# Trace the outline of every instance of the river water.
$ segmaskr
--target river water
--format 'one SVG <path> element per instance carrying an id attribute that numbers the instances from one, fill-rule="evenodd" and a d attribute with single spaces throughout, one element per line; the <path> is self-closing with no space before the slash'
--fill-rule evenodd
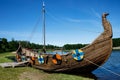
<path id="1" fill-rule="evenodd" d="M 120 80 L 120 51 L 116 50 L 117 51 L 112 51 L 112 53 L 108 60 L 101 66 L 103 67 L 100 67 L 92 72 L 92 74 L 94 74 L 97 78 L 97 80 Z"/>
<path id="2" fill-rule="evenodd" d="M 86 75 L 86 74 L 82 76 L 88 77 L 91 78 L 95 78 L 95 80 L 96 80 L 97 77 L 97 80 L 120 80 L 120 50 L 115 50 L 113 51 L 112 52 L 109 58 L 103 65 L 92 72 L 92 74 L 87 74 L 87 76 Z M 62 54 L 66 54 L 66 52 L 53 51 L 55 52 L 50 52 L 50 54 L 57 54 L 55 53 Z"/>

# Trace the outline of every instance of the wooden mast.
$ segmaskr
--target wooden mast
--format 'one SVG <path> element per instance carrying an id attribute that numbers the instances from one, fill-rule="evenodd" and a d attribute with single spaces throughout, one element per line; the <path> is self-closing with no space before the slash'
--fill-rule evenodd
<path id="1" fill-rule="evenodd" d="M 45 29 L 45 6 L 44 1 L 42 7 L 43 19 L 43 42 L 44 40 L 43 45 L 44 43 L 43 48 L 43 52 L 46 53 L 46 45 L 45 47 L 46 43 L 46 41 L 45 43 L 46 39 L 45 32 L 46 34 Z"/>
<path id="2" fill-rule="evenodd" d="M 33 60 L 30 61 L 32 62 L 30 62 L 33 67 L 46 71 L 51 72 L 62 72 L 75 74 L 78 73 L 86 73 L 86 72 L 88 73 L 94 70 L 103 64 L 107 60 L 111 53 L 112 49 L 112 27 L 110 23 L 107 19 L 106 16 L 109 15 L 105 13 L 105 14 L 102 15 L 102 23 L 104 28 L 104 32 L 99 35 L 93 42 L 85 47 L 81 48 L 81 50 L 85 53 L 84 56 L 83 60 L 79 61 L 76 61 L 76 59 L 74 59 L 71 52 L 70 52 L 66 55 L 61 55 L 62 59 L 62 62 L 58 65 L 54 64 L 52 60 L 53 60 L 53 58 L 54 54 L 48 55 L 50 54 L 47 54 L 41 59 L 45 60 L 45 64 L 40 63 L 38 58 L 35 58 L 35 64 L 33 64 Z M 27 49 L 23 48 L 19 48 L 17 51 L 17 54 L 22 53 L 26 53 L 24 54 L 30 58 L 34 56 L 32 55 L 40 56 L 37 53 Z M 21 60 L 21 56 L 23 55 L 18 55 L 18 56 L 17 60 Z M 44 44 L 43 50 L 45 50 L 42 52 L 46 53 L 45 46 Z M 45 13 L 44 6 L 45 6 L 43 2 L 43 13 Z M 44 33 L 45 31 L 45 22 L 43 22 L 44 24 Z M 44 17 L 45 19 L 45 14 Z M 45 40 L 45 35 L 44 38 Z"/>

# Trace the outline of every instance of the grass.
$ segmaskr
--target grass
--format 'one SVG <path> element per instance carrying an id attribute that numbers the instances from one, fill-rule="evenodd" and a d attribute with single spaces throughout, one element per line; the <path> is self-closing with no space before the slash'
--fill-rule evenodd
<path id="1" fill-rule="evenodd" d="M 4 53 L 0 53 L 0 63 L 7 62 L 13 62 L 14 59 L 15 61 L 15 54 L 14 54 L 10 52 L 6 52 Z"/>
<path id="2" fill-rule="evenodd" d="M 92 80 L 92 79 L 79 76 L 67 74 L 59 73 L 50 73 L 44 72 L 44 71 L 29 67 L 24 67 L 10 68 L 4 68 L 0 67 L 0 80 Z M 7 62 L 13 62 L 14 58 L 14 56 L 15 54 L 8 52 L 6 53 L 0 53 L 0 63 Z"/>

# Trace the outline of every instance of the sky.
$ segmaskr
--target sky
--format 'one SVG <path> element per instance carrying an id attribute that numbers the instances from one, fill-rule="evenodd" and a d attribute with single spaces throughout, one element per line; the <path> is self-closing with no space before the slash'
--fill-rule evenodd
<path id="1" fill-rule="evenodd" d="M 23 40 L 32 42 L 38 44 L 43 44 L 43 27 L 42 8 L 42 2 L 44 1 L 45 5 L 45 9 L 46 11 L 45 15 L 46 23 L 46 44 L 50 44 L 59 46 L 63 46 L 65 44 L 76 44 L 80 43 L 85 44 L 91 43 L 95 39 L 103 32 L 103 29 L 101 20 L 101 16 L 104 12 L 108 12 L 110 14 L 107 18 L 110 22 L 112 26 L 113 32 L 113 38 L 120 38 L 120 0 L 5 0 L 0 0 L 0 38 L 7 38 L 9 42 L 12 39 L 19 40 Z"/>

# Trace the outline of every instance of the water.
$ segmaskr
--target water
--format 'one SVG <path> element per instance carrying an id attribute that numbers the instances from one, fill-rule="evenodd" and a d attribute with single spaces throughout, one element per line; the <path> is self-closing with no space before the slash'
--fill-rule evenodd
<path id="1" fill-rule="evenodd" d="M 53 51 L 49 52 L 46 53 L 50 54 L 56 54 L 57 53 L 61 55 L 63 54 L 67 54 L 69 52 L 59 51 Z"/>
<path id="2" fill-rule="evenodd" d="M 112 51 L 112 54 L 111 55 L 105 64 L 101 65 L 103 66 L 99 68 L 92 72 L 97 78 L 97 80 L 120 80 L 120 51 Z"/>
<path id="3" fill-rule="evenodd" d="M 91 78 L 95 78 L 95 80 L 97 76 L 97 80 L 120 80 L 120 51 L 116 50 L 117 51 L 112 51 L 112 53 L 109 58 L 102 66 L 103 67 L 100 67 L 93 71 L 92 74 L 83 75 L 85 74 L 82 75 L 82 76 Z M 67 54 L 67 52 L 55 51 L 53 52 L 48 52 L 51 54 L 57 54 L 55 53 L 62 54 Z"/>

